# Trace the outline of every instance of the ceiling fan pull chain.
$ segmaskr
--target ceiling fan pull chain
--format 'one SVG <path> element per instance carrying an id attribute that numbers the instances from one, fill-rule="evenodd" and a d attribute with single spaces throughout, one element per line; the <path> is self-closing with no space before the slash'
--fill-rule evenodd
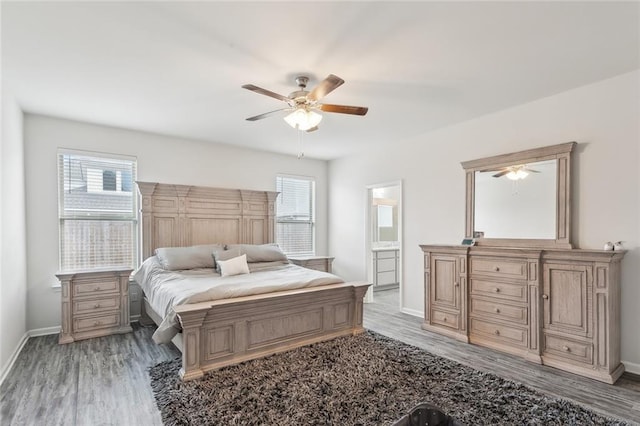
<path id="1" fill-rule="evenodd" d="M 303 137 L 304 131 L 303 131 L 298 128 L 297 127 L 298 132 L 298 136 L 299 152 L 297 157 L 298 159 L 302 159 L 304 156 L 303 141 Z"/>

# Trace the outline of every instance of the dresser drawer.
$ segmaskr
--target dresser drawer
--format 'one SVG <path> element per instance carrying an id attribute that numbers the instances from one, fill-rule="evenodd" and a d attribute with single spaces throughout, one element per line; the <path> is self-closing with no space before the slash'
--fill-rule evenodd
<path id="1" fill-rule="evenodd" d="M 431 308 L 431 321 L 432 323 L 458 330 L 459 326 L 460 316 L 457 314 L 438 310 Z"/>
<path id="2" fill-rule="evenodd" d="M 591 365 L 593 364 L 593 343 L 582 342 L 544 333 L 543 342 L 543 353 L 546 355 L 552 355 Z"/>
<path id="3" fill-rule="evenodd" d="M 395 258 L 393 259 L 381 259 L 377 260 L 376 264 L 376 268 L 378 272 L 395 271 L 396 267 L 396 262 Z"/>
<path id="4" fill-rule="evenodd" d="M 528 346 L 528 332 L 526 328 L 522 328 L 500 324 L 475 318 L 470 318 L 470 333 L 479 335 L 479 336 L 491 339 L 510 346 L 525 348 Z"/>
<path id="5" fill-rule="evenodd" d="M 120 323 L 120 315 L 121 314 L 118 312 L 107 314 L 85 318 L 74 318 L 74 332 L 80 332 L 94 330 L 104 328 L 109 328 L 118 326 Z"/>
<path id="6" fill-rule="evenodd" d="M 115 295 L 113 296 L 104 297 L 97 299 L 85 299 L 75 300 L 73 304 L 73 314 L 79 314 L 95 313 L 120 309 L 120 295 Z"/>
<path id="7" fill-rule="evenodd" d="M 471 256 L 470 261 L 470 270 L 471 274 L 478 274 L 496 277 L 502 277 L 512 279 L 516 279 L 527 280 L 527 261 L 524 260 L 514 259 L 480 258 Z"/>
<path id="8" fill-rule="evenodd" d="M 514 306 L 502 303 L 498 301 L 487 300 L 471 297 L 470 311 L 473 315 L 513 322 L 523 325 L 528 325 L 528 309 L 524 306 Z"/>
<path id="9" fill-rule="evenodd" d="M 85 296 L 102 293 L 115 293 L 119 292 L 119 281 L 116 279 L 106 279 L 106 280 L 83 282 L 81 281 L 72 283 L 73 296 Z"/>
<path id="10" fill-rule="evenodd" d="M 498 299 L 508 300 L 525 303 L 528 301 L 527 292 L 527 286 L 524 282 L 523 284 L 499 282 L 472 278 L 470 281 L 470 289 L 472 295 L 482 295 Z"/>
<path id="11" fill-rule="evenodd" d="M 375 252 L 377 260 L 378 259 L 394 259 L 396 258 L 397 250 L 385 250 L 381 251 L 377 251 Z"/>

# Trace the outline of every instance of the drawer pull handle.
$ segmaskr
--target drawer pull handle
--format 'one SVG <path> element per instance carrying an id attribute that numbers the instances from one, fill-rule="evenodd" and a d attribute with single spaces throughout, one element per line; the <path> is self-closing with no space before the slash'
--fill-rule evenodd
<path id="1" fill-rule="evenodd" d="M 567 346 L 563 346 L 563 350 L 567 352 L 571 352 L 571 349 Z"/>
<path id="2" fill-rule="evenodd" d="M 495 308 L 495 313 L 500 313 L 500 309 L 499 308 Z"/>
<path id="3" fill-rule="evenodd" d="M 101 307 L 102 306 L 98 303 L 94 305 L 95 310 L 96 309 Z"/>
<path id="4" fill-rule="evenodd" d="M 102 322 L 100 321 L 95 321 L 94 324 L 94 326 L 97 326 L 102 324 Z"/>
<path id="5" fill-rule="evenodd" d="M 547 299 L 549 299 L 549 296 L 547 294 L 543 294 L 542 297 L 542 298 L 546 300 Z"/>
<path id="6" fill-rule="evenodd" d="M 443 317 L 443 321 L 446 322 L 447 321 L 447 317 L 445 317 L 447 316 Z"/>
<path id="7" fill-rule="evenodd" d="M 100 286 L 96 286 L 95 288 L 94 286 L 94 291 L 100 291 L 101 290 Z"/>
<path id="8" fill-rule="evenodd" d="M 499 272 L 500 270 L 500 269 L 497 265 L 495 268 L 494 266 L 494 271 Z"/>
<path id="9" fill-rule="evenodd" d="M 493 290 L 497 293 L 501 292 L 500 291 L 500 288 L 496 288 Z"/>
<path id="10" fill-rule="evenodd" d="M 500 335 L 500 331 L 499 330 L 495 330 L 494 334 L 495 332 L 495 335 Z"/>
<path id="11" fill-rule="evenodd" d="M 456 281 L 454 284 L 455 287 L 459 287 L 459 282 Z"/>

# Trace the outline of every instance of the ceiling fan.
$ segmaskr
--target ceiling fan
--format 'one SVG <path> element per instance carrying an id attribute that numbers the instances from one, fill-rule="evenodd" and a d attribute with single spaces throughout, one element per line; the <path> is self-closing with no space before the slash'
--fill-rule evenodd
<path id="1" fill-rule="evenodd" d="M 282 111 L 291 111 L 284 118 L 289 125 L 299 130 L 309 132 L 317 130 L 322 117 L 317 111 L 365 116 L 368 110 L 367 107 L 350 106 L 320 103 L 319 101 L 331 92 L 344 83 L 344 80 L 332 74 L 331 74 L 310 91 L 305 90 L 310 78 L 303 76 L 299 76 L 295 79 L 299 89 L 289 94 L 289 96 L 284 96 L 251 84 L 242 85 L 242 88 L 280 100 L 285 102 L 288 106 L 280 109 L 247 118 L 246 121 L 256 121 L 267 117 Z"/>
<path id="2" fill-rule="evenodd" d="M 506 177 L 512 180 L 519 180 L 523 179 L 528 176 L 529 173 L 540 173 L 539 171 L 529 168 L 525 165 L 517 165 L 513 166 L 509 166 L 502 169 L 492 176 L 498 178 L 506 175 Z"/>

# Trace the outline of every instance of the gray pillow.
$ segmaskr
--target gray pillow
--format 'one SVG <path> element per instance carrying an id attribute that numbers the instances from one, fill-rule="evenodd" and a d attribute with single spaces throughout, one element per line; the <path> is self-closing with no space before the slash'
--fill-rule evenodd
<path id="1" fill-rule="evenodd" d="M 214 260 L 211 255 L 212 251 L 223 249 L 224 246 L 217 244 L 209 244 L 186 247 L 169 247 L 156 249 L 156 255 L 164 270 L 181 270 L 201 268 L 211 268 L 215 267 Z"/>
<path id="2" fill-rule="evenodd" d="M 265 244 L 261 245 L 241 244 L 235 244 L 231 245 L 227 245 L 227 250 L 238 249 L 241 254 L 246 254 L 248 263 L 281 261 L 286 261 L 288 260 L 285 254 L 280 249 L 277 244 Z"/>
<path id="3" fill-rule="evenodd" d="M 211 255 L 214 260 L 215 266 L 218 273 L 222 273 L 218 264 L 218 261 L 226 261 L 231 259 L 242 255 L 239 248 L 236 247 L 231 249 L 225 250 L 225 247 L 220 247 L 213 251 Z"/>

